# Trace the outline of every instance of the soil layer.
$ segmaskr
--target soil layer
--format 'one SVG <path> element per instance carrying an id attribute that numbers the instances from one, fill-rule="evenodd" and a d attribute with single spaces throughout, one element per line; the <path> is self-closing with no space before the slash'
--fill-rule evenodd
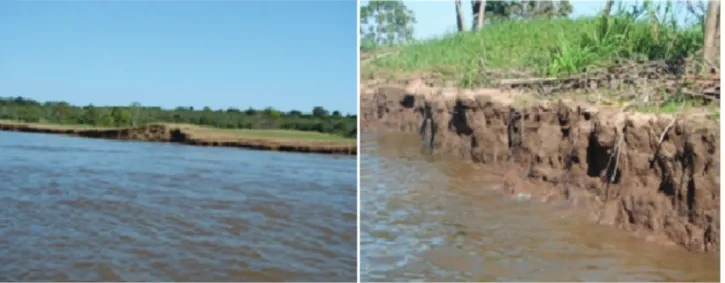
<path id="1" fill-rule="evenodd" d="M 648 239 L 678 245 L 694 252 L 719 253 L 720 206 L 719 124 L 702 116 L 662 115 L 623 112 L 619 109 L 600 108 L 574 101 L 522 100 L 520 94 L 492 89 L 467 90 L 434 87 L 417 79 L 401 84 L 365 82 L 361 86 L 361 127 L 365 132 L 419 132 L 423 145 L 431 148 L 434 154 L 452 154 L 481 166 L 481 174 L 500 176 L 505 191 L 512 194 L 525 193 L 544 201 L 567 200 L 574 207 L 584 209 L 596 215 L 598 222 L 642 235 Z"/>
<path id="2" fill-rule="evenodd" d="M 198 127 L 186 125 L 162 124 L 153 124 L 132 128 L 88 128 L 90 129 L 56 127 L 52 125 L 21 123 L 12 123 L 0 122 L 0 131 L 13 131 L 35 133 L 59 134 L 91 138 L 98 138 L 120 140 L 128 140 L 154 142 L 168 142 L 199 146 L 209 146 L 232 147 L 261 150 L 292 152 L 351 155 L 357 155 L 357 147 L 354 141 L 346 142 L 285 139 L 242 137 L 221 132 L 215 132 Z"/>

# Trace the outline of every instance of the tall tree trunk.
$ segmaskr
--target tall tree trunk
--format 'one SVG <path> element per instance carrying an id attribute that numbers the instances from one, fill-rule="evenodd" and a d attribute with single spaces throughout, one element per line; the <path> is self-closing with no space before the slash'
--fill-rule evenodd
<path id="1" fill-rule="evenodd" d="M 461 0 L 455 0 L 456 11 L 457 17 L 457 22 L 458 30 L 459 32 L 463 32 L 467 29 L 466 28 L 465 20 L 462 7 Z"/>
<path id="2" fill-rule="evenodd" d="M 602 15 L 606 17 L 610 17 L 609 16 L 613 7 L 614 1 L 612 0 L 607 0 L 605 3 L 605 5 L 602 11 Z"/>
<path id="3" fill-rule="evenodd" d="M 704 35 L 704 46 L 703 55 L 705 62 L 705 66 L 714 65 L 716 64 L 715 59 L 717 50 L 715 44 L 716 36 L 719 20 L 719 16 L 720 4 L 718 0 L 710 0 L 708 6 L 707 12 L 705 20 Z M 706 68 L 702 68 L 701 73 L 709 70 L 707 66 Z"/>
<path id="4" fill-rule="evenodd" d="M 477 17 L 478 5 L 480 1 L 476 0 L 471 0 L 470 3 L 471 3 L 472 19 L 473 19 L 472 26 L 472 30 L 477 30 L 477 21 L 476 23 Z"/>
<path id="5" fill-rule="evenodd" d="M 482 28 L 484 21 L 485 10 L 486 0 L 482 0 L 478 1 L 473 1 L 475 2 L 479 2 L 478 5 L 478 9 L 476 12 L 474 9 L 474 15 L 475 13 L 477 17 L 476 22 L 474 29 L 478 31 Z"/>

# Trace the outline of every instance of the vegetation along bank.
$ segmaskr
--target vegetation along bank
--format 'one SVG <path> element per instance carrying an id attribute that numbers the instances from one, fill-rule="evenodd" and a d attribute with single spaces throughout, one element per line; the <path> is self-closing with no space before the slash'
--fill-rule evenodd
<path id="1" fill-rule="evenodd" d="M 598 16 L 570 19 L 571 7 L 567 1 L 472 1 L 473 15 L 464 15 L 461 1 L 451 1 L 451 13 L 456 12 L 458 31 L 438 38 L 419 40 L 412 39 L 414 14 L 400 1 L 371 1 L 362 8 L 362 46 L 361 125 L 363 131 L 382 132 L 396 131 L 420 134 L 422 145 L 429 146 L 434 154 L 454 155 L 477 164 L 483 172 L 497 172 L 505 193 L 528 194 L 542 201 L 562 200 L 593 215 L 597 222 L 632 232 L 649 240 L 675 245 L 691 251 L 718 254 L 720 231 L 719 33 L 719 1 L 605 2 Z M 691 22 L 679 22 L 674 11 L 686 14 Z M 382 25 L 388 28 L 367 28 Z"/>
<path id="2" fill-rule="evenodd" d="M 321 107 L 315 107 L 311 114 L 298 111 L 281 112 L 271 108 L 260 110 L 253 109 L 241 110 L 230 108 L 226 110 L 212 110 L 208 108 L 196 110 L 191 107 L 179 107 L 170 111 L 157 107 L 144 107 L 137 103 L 127 106 L 98 107 L 90 105 L 81 107 L 71 105 L 65 102 L 47 102 L 43 103 L 20 97 L 0 98 L 0 130 L 62 134 L 84 137 L 161 142 L 172 142 L 192 145 L 237 147 L 253 149 L 356 155 L 357 115 L 342 115 L 336 111 L 331 113 Z"/>

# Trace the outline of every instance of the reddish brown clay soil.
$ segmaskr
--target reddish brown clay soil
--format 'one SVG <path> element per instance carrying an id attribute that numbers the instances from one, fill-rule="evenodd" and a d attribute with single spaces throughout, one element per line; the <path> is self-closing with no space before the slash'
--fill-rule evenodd
<path id="1" fill-rule="evenodd" d="M 678 245 L 694 252 L 718 253 L 720 248 L 719 189 L 719 125 L 713 121 L 698 117 L 679 118 L 670 126 L 674 116 L 622 112 L 618 110 L 599 109 L 570 101 L 536 101 L 523 103 L 513 94 L 492 90 L 463 90 L 433 87 L 419 81 L 404 84 L 387 85 L 368 82 L 361 85 L 361 123 L 363 131 L 380 133 L 392 131 L 421 133 L 421 141 L 433 147 L 433 153 L 452 154 L 480 165 L 482 174 L 500 175 L 508 193 L 527 193 L 544 200 L 563 199 L 577 207 L 597 212 L 601 223 Z"/>
<path id="2" fill-rule="evenodd" d="M 355 142 L 335 142 L 256 138 L 251 138 L 220 134 L 212 134 L 208 131 L 201 131 L 196 127 L 191 127 L 183 125 L 163 124 L 153 124 L 135 128 L 82 129 L 55 127 L 36 124 L 10 123 L 0 123 L 0 131 L 13 131 L 39 133 L 61 134 L 91 138 L 95 138 L 157 142 L 169 142 L 200 146 L 215 146 L 277 151 L 349 155 L 357 155 L 357 147 Z"/>

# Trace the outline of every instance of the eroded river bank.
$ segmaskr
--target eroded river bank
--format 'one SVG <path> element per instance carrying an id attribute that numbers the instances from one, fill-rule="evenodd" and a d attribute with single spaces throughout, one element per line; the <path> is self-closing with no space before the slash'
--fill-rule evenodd
<path id="1" fill-rule="evenodd" d="M 361 127 L 365 133 L 375 133 L 378 139 L 393 134 L 408 133 L 418 152 L 453 160 L 441 168 L 459 168 L 457 164 L 469 163 L 471 173 L 440 177 L 456 184 L 464 182 L 463 188 L 430 178 L 406 165 L 391 166 L 399 173 L 378 172 L 407 180 L 380 185 L 370 177 L 361 181 L 363 199 L 375 189 L 393 194 L 407 194 L 410 190 L 426 188 L 428 196 L 403 196 L 414 210 L 440 200 L 448 193 L 471 203 L 487 190 L 509 197 L 531 199 L 516 218 L 492 208 L 513 209 L 501 198 L 468 206 L 450 205 L 450 209 L 462 211 L 469 226 L 506 227 L 490 216 L 515 218 L 517 223 L 528 223 L 517 230 L 533 229 L 542 234 L 588 235 L 587 231 L 601 231 L 592 235 L 592 249 L 586 248 L 586 244 L 560 240 L 552 245 L 573 246 L 573 250 L 588 254 L 570 258 L 572 264 L 601 256 L 610 260 L 626 260 L 628 256 L 607 255 L 607 238 L 627 237 L 628 245 L 619 252 L 632 255 L 630 260 L 659 262 L 665 256 L 673 260 L 667 264 L 682 273 L 676 275 L 652 264 L 640 272 L 623 265 L 622 278 L 606 273 L 573 272 L 572 275 L 514 272 L 512 276 L 476 277 L 471 274 L 456 273 L 469 280 L 537 280 L 543 278 L 562 280 L 666 280 L 717 280 L 719 276 L 720 223 L 719 210 L 719 124 L 701 117 L 678 117 L 616 111 L 570 101 L 522 101 L 514 94 L 491 89 L 469 90 L 435 87 L 412 81 L 406 85 L 363 83 L 361 87 Z M 526 210 L 536 205 L 578 216 L 582 222 L 567 220 L 563 224 L 540 219 L 540 210 Z M 366 222 L 367 209 L 362 201 L 363 232 L 366 225 L 376 225 L 399 216 L 406 220 L 404 209 L 395 209 L 395 217 L 379 208 L 377 221 Z M 699 275 L 674 266 L 685 264 L 683 258 L 698 258 L 704 256 Z M 525 239 L 537 236 L 526 233 L 509 245 L 525 245 Z M 379 269 L 372 278 L 395 280 Z M 425 218 L 421 225 L 441 225 L 439 220 Z M 454 279 L 433 271 L 437 277 L 424 277 L 428 280 Z M 484 246 L 498 246 L 492 231 L 481 230 L 495 239 Z M 470 258 L 494 264 L 481 253 Z M 546 268 L 525 260 L 524 268 Z M 375 270 L 376 261 L 368 259 L 367 270 Z M 462 197 L 460 191 L 474 190 L 474 195 Z M 515 274 L 536 274 L 541 277 L 514 277 Z M 392 152 L 403 151 L 395 148 L 403 142 L 392 142 Z M 399 238 L 401 233 L 386 232 L 388 237 Z M 520 253 L 527 253 L 526 248 L 516 247 Z M 573 232 L 580 227 L 588 227 L 581 232 Z M 603 238 L 604 231 L 612 231 L 609 236 Z M 473 252 L 483 247 L 476 243 Z M 426 184 L 423 179 L 439 185 Z M 401 251 L 391 257 L 400 256 Z"/>
<path id="2" fill-rule="evenodd" d="M 601 109 L 577 102 L 555 101 L 535 101 L 525 105 L 513 94 L 488 89 L 474 90 L 461 90 L 453 88 L 437 88 L 413 82 L 408 85 L 363 85 L 361 91 L 361 128 L 367 132 L 416 132 L 435 153 L 453 155 L 464 161 L 471 161 L 505 176 L 505 189 L 513 193 L 526 193 L 545 200 L 565 199 L 582 207 L 601 212 L 599 222 L 630 231 L 649 234 L 650 238 L 674 243 L 694 252 L 718 253 L 720 248 L 720 159 L 719 124 L 703 117 L 643 114 L 622 112 L 618 109 Z"/>
<path id="3" fill-rule="evenodd" d="M 88 128 L 58 125 L 47 125 L 41 124 L 0 121 L 0 131 L 54 134 L 91 138 L 153 142 L 175 143 L 196 146 L 226 147 L 273 151 L 308 153 L 344 155 L 357 155 L 357 147 L 355 141 L 335 141 L 303 140 L 272 138 L 246 137 L 235 134 L 233 130 L 222 130 L 183 124 L 168 124 L 160 123 L 128 128 Z"/>
<path id="4" fill-rule="evenodd" d="M 448 155 L 431 155 L 429 150 L 416 134 L 378 134 L 366 133 L 361 142 L 361 281 L 399 281 L 403 280 L 446 281 L 709 281 L 719 281 L 719 257 L 713 254 L 689 252 L 678 246 L 667 246 L 642 240 L 628 232 L 604 225 L 597 225 L 591 214 L 578 209 L 566 200 L 552 200 L 548 203 L 543 203 L 524 194 L 512 194 L 504 191 L 503 177 L 473 164 L 462 162 L 457 157 Z"/>

